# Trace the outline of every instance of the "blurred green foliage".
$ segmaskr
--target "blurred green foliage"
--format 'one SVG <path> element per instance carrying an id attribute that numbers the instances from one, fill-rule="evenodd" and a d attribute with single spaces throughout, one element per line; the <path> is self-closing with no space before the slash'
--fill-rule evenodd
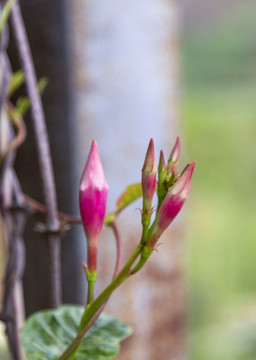
<path id="1" fill-rule="evenodd" d="M 214 85 L 219 86 L 226 83 L 235 84 L 238 82 L 250 81 L 256 78 L 256 74 L 255 59 L 256 55 L 255 28 L 256 6 L 254 1 L 245 0 L 238 8 L 230 8 L 228 12 L 223 12 L 214 23 L 210 23 L 208 27 L 200 27 L 194 31 L 187 31 L 183 37 L 183 55 L 184 65 L 186 69 L 186 80 L 188 85 Z"/>
<path id="2" fill-rule="evenodd" d="M 256 335 L 256 305 L 253 309 L 251 304 L 256 303 L 256 167 L 256 46 L 255 28 L 256 7 L 247 3 L 240 8 L 224 15 L 215 22 L 202 30 L 185 35 L 183 46 L 183 65 L 185 76 L 183 100 L 183 122 L 189 148 L 189 158 L 198 162 L 193 181 L 189 205 L 191 210 L 189 230 L 188 263 L 190 306 L 190 360 L 254 360 L 256 356 Z M 235 309 L 230 316 L 226 315 L 226 309 Z M 237 332 L 237 322 L 241 326 Z"/>

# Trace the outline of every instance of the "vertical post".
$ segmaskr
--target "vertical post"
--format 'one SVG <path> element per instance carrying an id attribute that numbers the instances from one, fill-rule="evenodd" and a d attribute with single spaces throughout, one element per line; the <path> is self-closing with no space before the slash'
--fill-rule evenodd
<path id="1" fill-rule="evenodd" d="M 162 145 L 165 152 L 170 151 L 178 134 L 178 85 L 179 63 L 178 58 L 179 22 L 179 5 L 177 0 L 167 1 L 146 1 L 124 0 L 120 2 L 114 0 L 104 1 L 74 0 L 69 2 L 70 11 L 71 51 L 73 62 L 71 75 L 75 105 L 74 131 L 76 147 L 75 161 L 77 178 L 82 167 L 92 139 L 96 138 L 99 145 L 107 180 L 110 186 L 109 199 L 109 210 L 113 210 L 116 198 L 128 183 L 140 181 L 142 166 L 149 139 L 154 137 L 157 152 Z M 184 286 L 182 270 L 182 221 L 176 221 L 176 225 L 163 238 L 159 253 L 154 254 L 145 268 L 130 281 L 122 286 L 110 300 L 108 310 L 129 323 L 135 328 L 136 335 L 127 340 L 119 357 L 123 360 L 183 359 L 184 355 L 184 321 L 185 307 Z M 131 226 L 140 222 L 140 213 L 134 210 L 142 206 L 139 201 L 123 215 L 121 219 L 125 242 L 124 254 L 129 254 L 140 238 L 141 229 L 139 225 Z M 110 278 L 108 271 L 113 251 L 107 230 L 100 240 L 101 264 L 105 265 L 100 277 Z M 97 286 L 103 286 L 103 281 Z"/>

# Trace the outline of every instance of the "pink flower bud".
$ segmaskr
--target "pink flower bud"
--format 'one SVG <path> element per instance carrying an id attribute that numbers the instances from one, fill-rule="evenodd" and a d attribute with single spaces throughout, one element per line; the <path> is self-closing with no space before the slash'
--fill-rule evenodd
<path id="1" fill-rule="evenodd" d="M 153 247 L 161 235 L 167 228 L 178 214 L 186 200 L 188 196 L 190 188 L 192 176 L 196 163 L 197 162 L 193 162 L 186 167 L 183 173 L 179 179 L 168 191 L 164 199 L 160 208 L 156 224 L 150 240 L 150 246 Z"/>
<path id="2" fill-rule="evenodd" d="M 154 148 L 154 144 L 153 139 L 151 139 L 149 144 L 144 163 L 142 170 L 142 182 L 143 204 L 143 212 L 150 212 L 151 210 L 151 205 L 156 186 L 156 176 L 157 170 L 155 158 Z"/>
<path id="3" fill-rule="evenodd" d="M 168 165 L 167 167 L 171 174 L 175 174 L 176 173 L 176 169 L 178 165 L 180 153 L 180 139 L 181 138 L 177 137 L 176 142 L 174 146 L 170 156 L 168 160 Z"/>
<path id="4" fill-rule="evenodd" d="M 89 155 L 81 178 L 80 189 L 80 210 L 84 228 L 87 237 L 88 253 L 88 267 L 89 271 L 96 270 L 97 256 L 98 238 L 103 226 L 106 210 L 107 197 L 109 188 L 105 178 L 104 172 L 99 153 L 95 139 L 92 143 Z"/>

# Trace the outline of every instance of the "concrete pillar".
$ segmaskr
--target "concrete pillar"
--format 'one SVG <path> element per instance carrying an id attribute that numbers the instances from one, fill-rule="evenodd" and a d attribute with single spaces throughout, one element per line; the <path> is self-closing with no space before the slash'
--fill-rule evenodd
<path id="1" fill-rule="evenodd" d="M 178 134 L 178 82 L 179 64 L 178 60 L 179 20 L 179 5 L 177 1 L 142 0 L 138 1 L 128 0 L 73 0 L 69 2 L 72 66 L 71 75 L 75 110 L 72 133 L 74 137 L 76 178 L 73 183 L 77 183 L 93 138 L 97 139 L 110 190 L 109 197 L 109 211 L 114 209 L 116 199 L 122 190 L 130 183 L 140 181 L 142 166 L 149 139 L 154 137 L 157 153 L 162 147 L 168 156 L 175 139 Z M 159 253 L 154 253 L 150 261 L 143 270 L 119 289 L 110 300 L 107 310 L 134 326 L 134 335 L 123 344 L 122 352 L 116 359 L 133 360 L 184 359 L 184 333 L 185 303 L 182 262 L 182 222 L 180 217 L 162 239 L 163 245 L 159 247 Z M 119 224 L 122 230 L 126 257 L 134 249 L 140 238 L 140 212 L 135 209 L 141 207 L 141 202 L 136 202 L 120 217 Z M 100 248 L 101 254 L 100 265 L 102 269 L 99 276 L 98 291 L 106 284 L 111 275 L 113 260 L 115 255 L 111 230 L 105 230 L 102 235 Z"/>

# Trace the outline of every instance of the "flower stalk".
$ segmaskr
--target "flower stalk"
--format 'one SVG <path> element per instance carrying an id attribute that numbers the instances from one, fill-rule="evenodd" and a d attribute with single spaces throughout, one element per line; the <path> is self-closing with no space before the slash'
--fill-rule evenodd
<path id="1" fill-rule="evenodd" d="M 134 263 L 140 254 L 143 248 L 143 247 L 140 243 L 134 251 L 120 272 L 117 276 L 93 302 L 85 307 L 85 310 L 83 315 L 81 321 L 78 333 L 76 337 L 59 359 L 60 360 L 72 360 L 75 353 L 82 339 L 88 330 L 88 325 L 94 316 L 104 303 L 109 297 L 115 289 L 116 289 L 127 279 L 132 275 L 131 268 Z"/>

